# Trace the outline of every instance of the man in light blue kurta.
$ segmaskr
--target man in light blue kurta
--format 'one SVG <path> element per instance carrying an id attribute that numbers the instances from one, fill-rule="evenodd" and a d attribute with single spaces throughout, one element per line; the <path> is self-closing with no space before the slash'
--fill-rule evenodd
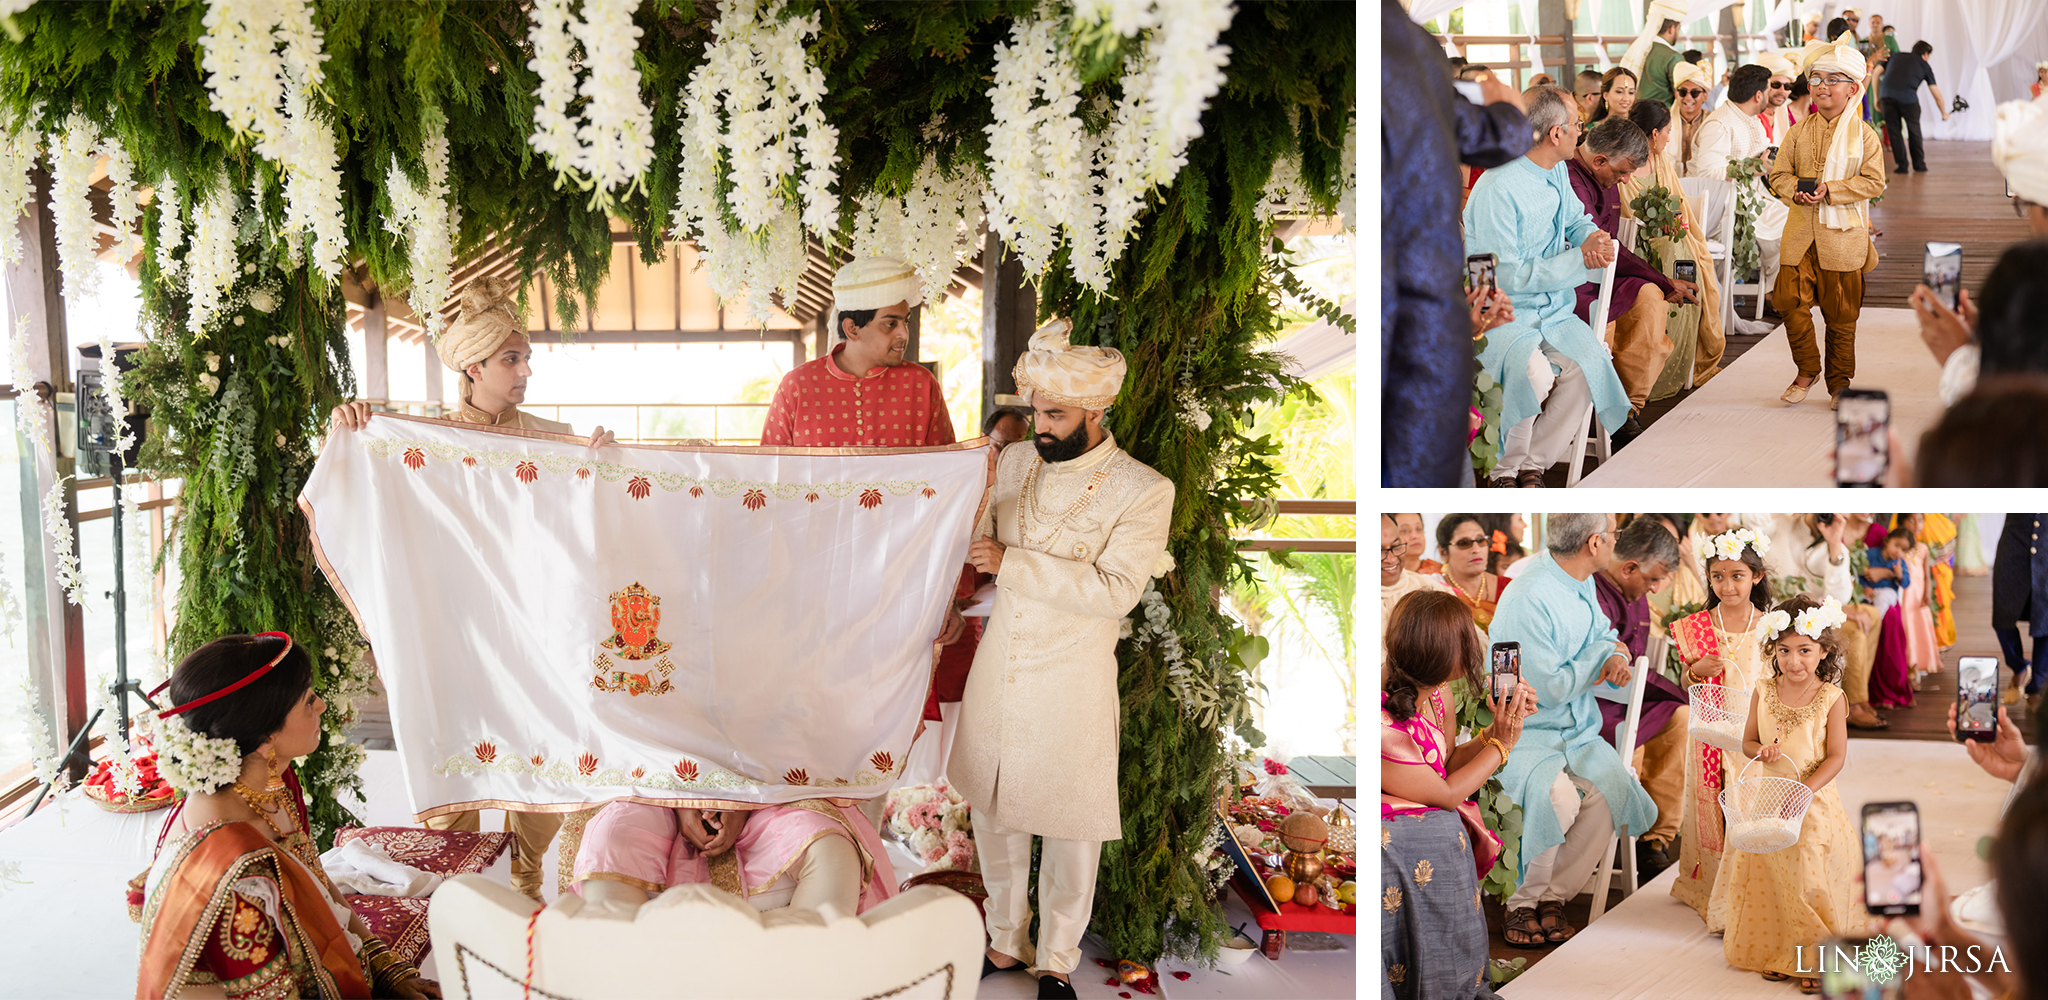
<path id="1" fill-rule="evenodd" d="M 1521 844 L 1508 846 L 1518 867 L 1519 889 L 1508 901 L 1511 926 L 1517 909 L 1551 910 L 1546 904 L 1567 902 L 1583 888 L 1617 826 L 1639 836 L 1655 823 L 1658 809 L 1611 744 L 1601 739 L 1602 715 L 1593 691 L 1599 687 L 1617 687 L 1629 681 L 1629 659 L 1598 602 L 1592 576 L 1610 561 L 1615 543 L 1612 514 L 1551 514 L 1545 551 L 1503 591 L 1489 631 L 1491 641 L 1520 643 L 1523 679 L 1536 691 L 1540 708 L 1526 720 L 1521 737 L 1498 775 L 1508 796 L 1525 810 Z M 1551 927 L 1553 914 L 1545 912 L 1544 927 Z M 1563 924 L 1561 910 L 1553 922 Z"/>
<path id="2" fill-rule="evenodd" d="M 1577 423 L 1587 401 L 1593 402 L 1601 424 L 1611 433 L 1626 423 L 1630 402 L 1598 334 L 1574 314 L 1578 286 L 1601 277 L 1587 268 L 1612 260 L 1614 242 L 1592 220 L 1571 188 L 1565 162 L 1576 150 L 1581 129 L 1570 97 L 1553 87 L 1538 87 L 1528 94 L 1529 117 L 1538 139 L 1528 155 L 1482 174 L 1471 192 L 1463 214 L 1467 254 L 1495 254 L 1498 287 L 1513 301 L 1514 321 L 1490 331 L 1478 363 L 1503 389 L 1500 459 L 1492 474 L 1497 480 L 1540 471 L 1566 458 L 1573 437 L 1587 430 Z"/>

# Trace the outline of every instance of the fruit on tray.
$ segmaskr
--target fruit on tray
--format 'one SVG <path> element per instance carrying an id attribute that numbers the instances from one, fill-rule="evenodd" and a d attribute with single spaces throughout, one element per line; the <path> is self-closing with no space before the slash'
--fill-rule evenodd
<path id="1" fill-rule="evenodd" d="M 1297 887 L 1293 880 L 1284 875 L 1275 874 L 1266 880 L 1266 888 L 1268 892 L 1276 901 L 1283 902 L 1290 901 L 1295 897 Z"/>

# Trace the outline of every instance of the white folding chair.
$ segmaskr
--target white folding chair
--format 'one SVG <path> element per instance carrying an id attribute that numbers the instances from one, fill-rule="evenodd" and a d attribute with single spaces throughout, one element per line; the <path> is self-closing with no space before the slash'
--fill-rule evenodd
<path id="1" fill-rule="evenodd" d="M 1595 405 L 1589 403 L 1580 424 L 1589 428 L 1574 444 L 1567 473 L 1567 487 L 1575 487 L 1581 478 L 1585 456 L 1590 448 L 1597 462 L 1604 463 L 1613 456 L 1608 432 L 1599 422 Z M 1600 281 L 1600 290 L 1589 314 L 1589 324 L 1595 336 L 1604 341 L 1619 255 L 1617 251 L 1616 259 L 1604 267 Z M 1619 224 L 1616 239 L 1617 247 L 1632 247 L 1640 224 L 1634 219 L 1623 218 Z M 1589 386 L 1592 375 L 1588 372 Z"/>
<path id="2" fill-rule="evenodd" d="M 1589 923 L 1604 914 L 1610 889 L 1619 887 L 1625 899 L 1639 888 L 1635 854 L 1636 837 L 1625 835 L 1618 826 L 1611 838 L 1610 844 L 1590 884 L 1592 899 Z M 1637 659 L 1630 685 L 1627 711 L 1623 722 L 1616 730 L 1614 745 L 1624 767 L 1634 774 L 1633 760 L 1648 672 L 1655 661 L 1649 653 L 1661 654 L 1664 638 L 1654 639 L 1646 655 Z M 1620 870 L 1616 871 L 1616 849 L 1620 850 Z"/>

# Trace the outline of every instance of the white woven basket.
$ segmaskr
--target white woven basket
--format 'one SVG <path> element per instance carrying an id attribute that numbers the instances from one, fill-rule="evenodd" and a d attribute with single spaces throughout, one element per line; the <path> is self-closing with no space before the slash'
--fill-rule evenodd
<path id="1" fill-rule="evenodd" d="M 1729 752 L 1741 753 L 1751 695 L 1751 691 L 1718 684 L 1693 684 L 1688 689 L 1691 709 L 1688 733 L 1691 738 Z"/>
<path id="2" fill-rule="evenodd" d="M 1767 854 L 1792 846 L 1799 840 L 1805 814 L 1812 801 L 1813 791 L 1803 783 L 1792 779 L 1773 776 L 1741 778 L 1759 759 L 1753 759 L 1745 766 L 1734 785 L 1719 793 L 1725 821 L 1725 840 L 1728 846 L 1750 853 Z"/>

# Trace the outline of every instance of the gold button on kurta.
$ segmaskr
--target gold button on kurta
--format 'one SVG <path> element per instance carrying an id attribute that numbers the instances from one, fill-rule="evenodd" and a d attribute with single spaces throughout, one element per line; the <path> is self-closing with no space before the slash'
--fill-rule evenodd
<path id="1" fill-rule="evenodd" d="M 1119 702 L 1115 653 L 1122 619 L 1131 613 L 1165 550 L 1173 504 L 1174 484 L 1119 449 L 1111 439 L 1069 462 L 1044 464 L 1028 442 L 1005 449 L 979 535 L 993 534 L 1006 548 L 997 581 L 996 601 L 966 686 L 947 776 L 974 807 L 1011 829 L 1069 841 L 1108 841 L 1122 836 L 1117 779 Z M 1018 522 L 1024 481 L 1036 465 L 1034 510 Z M 1089 558 L 1071 558 L 1075 545 L 1086 544 Z"/>

